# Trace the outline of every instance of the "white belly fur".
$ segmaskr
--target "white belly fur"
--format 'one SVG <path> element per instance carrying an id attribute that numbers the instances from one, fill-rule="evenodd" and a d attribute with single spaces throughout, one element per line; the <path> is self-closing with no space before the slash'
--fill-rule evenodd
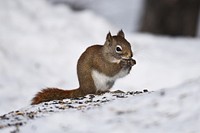
<path id="1" fill-rule="evenodd" d="M 121 78 L 125 76 L 129 73 L 129 71 L 127 68 L 126 70 L 122 69 L 119 73 L 112 77 L 110 77 L 104 74 L 99 72 L 96 70 L 92 70 L 92 76 L 95 86 L 98 92 L 99 91 L 108 91 L 113 85 L 116 79 Z"/>

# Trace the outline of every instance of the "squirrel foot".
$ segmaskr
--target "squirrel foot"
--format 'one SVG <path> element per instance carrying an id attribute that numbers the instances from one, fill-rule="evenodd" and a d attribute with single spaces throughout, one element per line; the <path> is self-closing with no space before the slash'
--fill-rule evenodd
<path id="1" fill-rule="evenodd" d="M 131 67 L 135 65 L 136 64 L 136 60 L 135 60 L 131 58 L 132 59 L 122 59 L 120 63 L 121 67 Z"/>

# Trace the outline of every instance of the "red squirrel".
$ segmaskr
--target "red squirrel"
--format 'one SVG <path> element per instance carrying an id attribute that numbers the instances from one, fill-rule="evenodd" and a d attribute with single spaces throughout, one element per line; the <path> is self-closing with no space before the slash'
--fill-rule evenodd
<path id="1" fill-rule="evenodd" d="M 133 55 L 130 44 L 125 38 L 124 32 L 121 29 L 116 36 L 112 36 L 110 32 L 107 34 L 106 39 L 104 45 L 93 45 L 87 48 L 80 57 L 77 64 L 77 71 L 78 79 L 80 87 L 76 89 L 70 90 L 64 90 L 56 88 L 50 88 L 44 89 L 40 92 L 36 94 L 36 95 L 32 100 L 32 105 L 53 100 L 60 100 L 68 98 L 73 98 L 82 97 L 88 94 L 99 94 L 104 93 L 110 90 L 114 83 L 115 83 L 116 79 L 121 78 L 127 75 L 130 71 L 132 67 L 132 66 L 136 64 L 136 62 L 132 57 Z"/>

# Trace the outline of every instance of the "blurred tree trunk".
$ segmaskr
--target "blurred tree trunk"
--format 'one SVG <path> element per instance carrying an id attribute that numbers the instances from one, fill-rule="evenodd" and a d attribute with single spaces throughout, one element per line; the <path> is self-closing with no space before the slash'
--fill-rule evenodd
<path id="1" fill-rule="evenodd" d="M 144 15 L 142 19 L 142 24 L 140 30 L 140 31 L 145 32 L 150 32 L 156 34 L 162 34 L 176 36 L 184 35 L 185 36 L 196 36 L 198 27 L 198 20 L 200 4 L 200 0 L 146 0 Z"/>

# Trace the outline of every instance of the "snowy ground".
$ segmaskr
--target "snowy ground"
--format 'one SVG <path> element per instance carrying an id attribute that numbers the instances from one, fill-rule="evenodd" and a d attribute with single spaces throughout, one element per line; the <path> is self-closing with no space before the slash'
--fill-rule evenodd
<path id="1" fill-rule="evenodd" d="M 200 46 L 200 39 L 196 38 L 176 38 L 148 35 L 149 34 L 126 33 L 126 37 L 132 44 L 137 64 L 132 71 L 130 75 L 116 82 L 114 89 L 120 89 L 126 91 L 131 91 L 142 90 L 146 88 L 151 91 L 159 91 L 148 95 L 142 95 L 125 99 L 120 99 L 99 108 L 87 111 L 83 113 L 80 111 L 65 111 L 61 113 L 54 113 L 51 117 L 47 117 L 30 122 L 19 131 L 24 132 L 32 132 L 36 131 L 47 132 L 76 132 L 80 131 L 87 132 L 100 132 L 104 131 L 111 132 L 126 132 L 130 131 L 143 132 L 183 132 L 187 133 L 192 132 L 196 133 L 200 131 L 196 124 L 199 123 L 199 109 L 200 105 L 199 101 L 200 81 L 200 56 L 199 52 Z M 28 106 L 33 95 L 42 88 L 55 86 L 68 89 L 77 87 L 78 83 L 76 75 L 76 63 L 78 58 L 85 48 L 95 43 L 103 44 L 107 33 L 109 30 L 114 34 L 119 30 L 111 24 L 89 11 L 79 12 L 74 12 L 64 6 L 53 6 L 47 3 L 43 0 L 30 1 L 24 0 L 17 0 L 14 2 L 11 0 L 0 1 L 0 114 L 2 115 L 11 111 L 15 110 Z M 165 89 L 164 96 L 160 96 L 160 89 Z M 44 124 L 42 129 L 40 124 Z"/>
<path id="2" fill-rule="evenodd" d="M 68 99 L 63 101 L 55 101 L 27 107 L 23 109 L 1 116 L 0 127 L 2 132 L 18 131 L 22 133 L 32 133 L 36 132 L 47 133 L 54 133 L 56 132 L 63 133 L 67 132 L 72 133 L 80 132 L 85 133 L 91 132 L 100 133 L 104 132 L 117 133 L 137 132 L 140 133 L 159 133 L 163 132 L 168 133 L 199 133 L 200 129 L 199 125 L 200 119 L 200 105 L 198 101 L 200 100 L 200 78 L 189 81 L 174 88 L 148 93 L 143 93 L 138 95 L 122 94 L 118 94 L 116 98 L 113 94 L 108 93 L 101 96 L 96 96 L 94 97 L 88 96 L 83 99 L 77 100 L 72 100 Z M 5 128 L 1 128 L 4 126 L 10 126 Z M 15 126 L 11 126 L 14 122 Z"/>

